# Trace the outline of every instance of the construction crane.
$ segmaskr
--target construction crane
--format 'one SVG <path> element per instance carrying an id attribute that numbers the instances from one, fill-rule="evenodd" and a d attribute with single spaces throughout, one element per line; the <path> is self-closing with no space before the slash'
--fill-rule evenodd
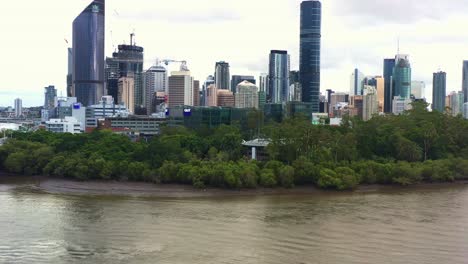
<path id="1" fill-rule="evenodd" d="M 187 61 L 183 60 L 182 61 L 169 59 L 162 60 L 162 62 L 167 66 L 171 63 L 181 63 L 180 67 L 180 71 L 189 71 L 188 67 L 187 66 Z"/>

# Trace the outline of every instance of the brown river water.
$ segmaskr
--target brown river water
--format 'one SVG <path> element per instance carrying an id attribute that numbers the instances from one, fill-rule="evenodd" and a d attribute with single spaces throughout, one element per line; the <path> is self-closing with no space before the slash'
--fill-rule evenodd
<path id="1" fill-rule="evenodd" d="M 468 263 L 468 186 L 462 184 L 437 188 L 394 189 L 389 191 L 361 193 L 319 193 L 307 195 L 289 195 L 234 197 L 166 198 L 50 194 L 40 191 L 26 184 L 0 182 L 0 263 L 204 263 L 248 264 L 253 263 L 422 263 L 426 264 L 455 263 Z"/>

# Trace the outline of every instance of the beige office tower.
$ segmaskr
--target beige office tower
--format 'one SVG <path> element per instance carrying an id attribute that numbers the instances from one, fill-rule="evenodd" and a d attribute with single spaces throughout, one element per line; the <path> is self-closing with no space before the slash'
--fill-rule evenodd
<path id="1" fill-rule="evenodd" d="M 193 92 L 194 92 L 193 86 L 194 84 L 193 78 L 190 75 L 190 71 L 174 71 L 169 78 L 168 85 L 168 103 L 169 107 L 182 106 L 184 105 L 189 106 L 193 106 L 194 100 Z"/>
<path id="2" fill-rule="evenodd" d="M 379 103 L 378 99 L 377 90 L 372 86 L 364 86 L 364 92 L 363 101 L 362 118 L 365 122 L 371 119 L 373 115 L 377 114 L 379 111 Z"/>
<path id="3" fill-rule="evenodd" d="M 119 103 L 123 103 L 128 109 L 131 114 L 135 114 L 135 84 L 134 80 L 133 75 L 129 74 L 128 77 L 121 77 L 118 82 L 118 95 Z"/>
<path id="4" fill-rule="evenodd" d="M 258 95 L 258 87 L 254 84 L 250 82 L 246 81 L 244 81 L 239 84 L 238 84 L 236 88 L 235 101 L 235 107 L 238 108 L 253 108 L 258 109 L 258 102 L 259 104 Z"/>
<path id="5" fill-rule="evenodd" d="M 194 80 L 193 85 L 193 106 L 200 106 L 200 81 L 196 80 Z"/>
<path id="6" fill-rule="evenodd" d="M 206 88 L 206 106 L 213 107 L 219 106 L 218 105 L 218 95 L 217 90 L 218 92 L 216 85 L 212 84 Z"/>
<path id="7" fill-rule="evenodd" d="M 411 93 L 415 98 L 416 99 L 424 99 L 425 97 L 425 83 L 422 81 L 412 81 L 411 84 Z"/>
<path id="8" fill-rule="evenodd" d="M 218 106 L 223 107 L 234 107 L 235 105 L 235 100 L 234 95 L 231 91 L 227 90 L 218 90 L 217 93 L 217 100 Z"/>
<path id="9" fill-rule="evenodd" d="M 376 85 L 375 90 L 376 88 L 376 93 L 378 105 L 378 112 L 384 112 L 384 105 L 385 99 L 384 101 L 385 95 L 385 80 L 384 78 L 380 76 L 376 76 L 375 79 Z"/>

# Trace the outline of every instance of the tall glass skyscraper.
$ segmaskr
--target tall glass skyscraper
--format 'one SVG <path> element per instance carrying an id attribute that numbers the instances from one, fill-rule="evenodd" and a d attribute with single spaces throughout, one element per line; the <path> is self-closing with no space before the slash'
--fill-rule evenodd
<path id="1" fill-rule="evenodd" d="M 228 62 L 220 61 L 222 62 L 216 62 L 215 69 L 215 81 L 217 89 L 231 90 L 230 89 L 230 81 L 231 83 L 230 74 L 230 67 Z"/>
<path id="2" fill-rule="evenodd" d="M 464 60 L 466 61 L 463 61 L 463 80 L 462 87 L 464 95 L 464 102 L 468 102 L 468 61 Z"/>
<path id="3" fill-rule="evenodd" d="M 400 55 L 400 54 L 396 56 L 395 62 L 396 62 L 393 72 L 392 79 L 392 86 L 393 90 L 392 99 L 393 101 L 393 97 L 398 96 L 404 99 L 410 99 L 411 95 L 411 66 L 409 60 L 409 55 Z"/>
<path id="4" fill-rule="evenodd" d="M 290 62 L 290 57 L 287 51 L 272 50 L 270 54 L 269 65 L 269 87 L 271 98 L 269 98 L 272 103 L 280 103 L 287 102 L 289 97 L 289 84 Z"/>
<path id="5" fill-rule="evenodd" d="M 446 73 L 441 71 L 433 74 L 433 102 L 432 109 L 440 112 L 444 112 L 445 110 L 446 88 Z"/>
<path id="6" fill-rule="evenodd" d="M 387 113 L 391 113 L 392 111 L 392 102 L 393 98 L 392 91 L 392 82 L 393 70 L 395 66 L 395 59 L 384 59 L 384 70 L 383 68 L 384 74 L 383 72 L 384 80 L 384 112 Z"/>
<path id="7" fill-rule="evenodd" d="M 300 70 L 302 89 L 302 98 L 303 102 L 308 102 L 312 103 L 312 112 L 319 112 L 319 108 L 320 102 L 319 98 L 320 92 L 320 76 L 321 42 L 321 1 L 305 1 L 301 3 L 300 47 Z"/>
<path id="8" fill-rule="evenodd" d="M 94 0 L 91 4 L 87 6 L 79 16 L 73 21 L 73 72 L 72 76 L 73 80 L 75 95 L 78 101 L 86 106 L 96 104 L 104 94 L 105 72 L 104 58 L 105 54 L 105 0 Z"/>

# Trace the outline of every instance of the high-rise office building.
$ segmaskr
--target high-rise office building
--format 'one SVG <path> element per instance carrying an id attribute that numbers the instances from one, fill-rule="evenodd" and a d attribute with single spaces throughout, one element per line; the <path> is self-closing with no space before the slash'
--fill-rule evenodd
<path id="1" fill-rule="evenodd" d="M 216 62 L 215 69 L 215 83 L 218 89 L 221 89 L 230 90 L 230 68 L 229 63 L 222 61 L 220 62 Z"/>
<path id="2" fill-rule="evenodd" d="M 468 60 L 464 60 L 466 61 L 463 61 L 463 69 L 462 88 L 464 95 L 464 101 L 467 102 L 468 102 Z"/>
<path id="3" fill-rule="evenodd" d="M 458 116 L 459 114 L 463 115 L 464 95 L 464 93 L 462 92 L 453 92 L 448 95 L 449 103 L 445 105 L 450 108 L 450 113 L 454 116 Z"/>
<path id="4" fill-rule="evenodd" d="M 72 97 L 74 96 L 73 79 L 73 51 L 72 47 L 67 49 L 68 53 L 68 68 L 66 80 L 67 80 L 67 95 L 68 97 Z"/>
<path id="5" fill-rule="evenodd" d="M 312 112 L 319 112 L 320 76 L 321 44 L 321 1 L 304 1 L 301 3 L 300 34 L 300 72 L 302 88 L 302 101 L 312 103 Z"/>
<path id="6" fill-rule="evenodd" d="M 105 45 L 105 0 L 95 0 L 89 4 L 77 18 L 73 21 L 73 46 L 72 50 L 73 54 L 73 71 L 72 75 L 74 90 L 74 94 L 81 103 L 85 106 L 96 104 L 104 94 L 105 84 L 105 73 L 104 59 L 105 55 L 104 51 Z"/>
<path id="7" fill-rule="evenodd" d="M 190 71 L 182 70 L 184 71 L 176 71 L 172 72 L 168 82 L 168 103 L 169 107 L 183 106 L 184 105 L 189 106 L 193 106 L 193 79 L 191 75 Z"/>
<path id="8" fill-rule="evenodd" d="M 383 74 L 385 84 L 384 85 L 384 112 L 387 113 L 392 113 L 392 102 L 393 98 L 392 85 L 392 81 L 393 71 L 395 67 L 395 59 L 384 59 L 384 63 Z"/>
<path id="9" fill-rule="evenodd" d="M 193 83 L 193 106 L 200 106 L 200 81 L 198 80 L 194 80 Z"/>
<path id="10" fill-rule="evenodd" d="M 272 102 L 267 100 L 270 98 L 269 91 L 269 78 L 267 73 L 261 73 L 260 77 L 259 78 L 259 91 L 264 93 L 265 95 L 265 102 Z"/>
<path id="11" fill-rule="evenodd" d="M 350 96 L 359 95 L 363 95 L 363 90 L 365 75 L 356 68 L 351 75 L 350 86 Z"/>
<path id="12" fill-rule="evenodd" d="M 286 51 L 276 50 L 272 50 L 270 54 L 269 65 L 269 89 L 272 103 L 280 103 L 287 102 L 289 98 L 289 84 L 290 62 L 290 56 Z"/>
<path id="13" fill-rule="evenodd" d="M 56 87 L 51 85 L 49 86 L 44 88 L 45 92 L 44 110 L 45 109 L 50 109 L 54 108 L 55 97 L 57 97 L 57 90 L 54 88 Z"/>
<path id="14" fill-rule="evenodd" d="M 242 81 L 244 82 L 239 83 L 236 88 L 235 101 L 235 107 L 238 108 L 253 108 L 258 109 L 258 102 L 259 104 L 258 95 L 258 87 L 254 84 L 250 82 L 246 81 Z"/>
<path id="15" fill-rule="evenodd" d="M 395 61 L 396 63 L 394 68 L 392 77 L 392 81 L 393 97 L 398 96 L 405 99 L 409 99 L 411 96 L 411 66 L 409 60 L 409 56 L 407 55 L 397 54 Z"/>
<path id="16" fill-rule="evenodd" d="M 120 78 L 118 83 L 119 89 L 119 102 L 124 104 L 126 106 L 130 113 L 135 113 L 135 99 L 134 94 L 135 84 L 134 79 L 132 75 L 128 75 L 127 77 L 122 77 Z"/>
<path id="17" fill-rule="evenodd" d="M 214 76 L 210 75 L 211 76 L 208 76 L 203 85 L 202 89 L 202 93 L 200 101 L 200 105 L 203 106 L 208 106 L 207 94 L 207 90 L 210 85 L 215 85 L 215 81 Z"/>
<path id="18" fill-rule="evenodd" d="M 18 98 L 14 100 L 15 113 L 15 117 L 17 118 L 21 117 L 23 113 L 22 106 L 22 100 L 19 98 Z"/>
<path id="19" fill-rule="evenodd" d="M 235 105 L 235 100 L 234 95 L 231 91 L 224 89 L 220 90 L 217 90 L 217 106 L 222 107 L 234 107 Z"/>
<path id="20" fill-rule="evenodd" d="M 302 100 L 302 86 L 300 82 L 300 75 L 299 71 L 290 71 L 289 77 L 290 81 L 290 85 L 289 92 L 290 92 L 289 97 L 289 101 L 296 102 L 301 102 Z"/>
<path id="21" fill-rule="evenodd" d="M 416 99 L 424 99 L 425 97 L 425 83 L 422 81 L 412 81 L 411 84 L 411 95 Z"/>
<path id="22" fill-rule="evenodd" d="M 463 117 L 466 119 L 468 119 L 468 103 L 464 103 L 463 108 Z"/>
<path id="23" fill-rule="evenodd" d="M 234 93 L 236 93 L 237 89 L 237 85 L 244 81 L 247 81 L 253 84 L 256 84 L 256 81 L 254 76 L 238 75 L 233 75 L 231 79 L 231 91 Z"/>
<path id="24" fill-rule="evenodd" d="M 157 99 L 157 92 L 166 92 L 167 90 L 168 81 L 167 70 L 162 66 L 153 66 L 143 73 L 143 85 L 145 93 L 145 106 L 148 115 L 157 110 L 152 108 L 155 104 L 155 99 Z"/>
<path id="25" fill-rule="evenodd" d="M 146 96 L 147 96 L 144 85 L 144 74 L 143 70 L 144 54 L 144 48 L 136 45 L 133 40 L 134 34 L 130 34 L 130 45 L 118 45 L 118 52 L 114 52 L 112 58 L 106 58 L 106 76 L 107 90 L 108 94 L 113 95 L 114 93 L 116 80 L 122 77 L 126 77 L 131 74 L 133 77 L 135 82 L 134 99 L 135 105 L 137 109 L 145 108 L 152 103 L 150 102 L 146 103 Z M 151 101 L 150 97 L 147 101 Z"/>
<path id="26" fill-rule="evenodd" d="M 432 109 L 440 112 L 444 112 L 445 110 L 446 86 L 446 73 L 441 71 L 433 74 L 433 98 Z"/>
<path id="27" fill-rule="evenodd" d="M 385 88 L 385 81 L 383 77 L 379 76 L 374 76 L 376 77 L 366 78 L 365 83 L 365 85 L 373 86 L 375 88 L 377 97 L 378 105 L 379 112 L 383 112 L 384 108 Z"/>
<path id="28" fill-rule="evenodd" d="M 206 97 L 205 106 L 214 107 L 218 105 L 218 95 L 217 91 L 218 91 L 215 85 L 216 84 L 210 84 L 206 89 L 206 93 L 205 91 Z"/>

